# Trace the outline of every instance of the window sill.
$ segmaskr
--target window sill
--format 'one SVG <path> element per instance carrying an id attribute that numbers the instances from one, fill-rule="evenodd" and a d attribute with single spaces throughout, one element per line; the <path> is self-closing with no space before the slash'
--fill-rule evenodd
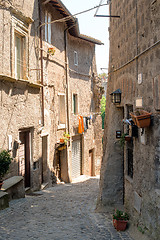
<path id="1" fill-rule="evenodd" d="M 37 83 L 32 82 L 28 80 L 21 79 L 17 79 L 7 75 L 4 75 L 0 74 L 0 80 L 11 82 L 15 82 L 20 83 L 18 82 L 28 84 L 29 86 L 38 88 L 42 87 L 42 85 Z"/>
<path id="2" fill-rule="evenodd" d="M 63 129 L 67 128 L 66 127 L 66 124 L 59 124 L 58 126 L 58 130 Z"/>

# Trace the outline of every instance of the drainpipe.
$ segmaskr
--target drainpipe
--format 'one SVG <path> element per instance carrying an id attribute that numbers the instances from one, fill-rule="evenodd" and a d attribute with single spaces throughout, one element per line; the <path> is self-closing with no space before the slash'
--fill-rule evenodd
<path id="1" fill-rule="evenodd" d="M 42 48 L 43 50 L 42 46 L 43 48 L 42 44 L 43 46 L 42 41 L 42 26 L 41 28 L 42 20 L 42 16 L 41 12 L 42 14 L 41 4 L 41 0 L 38 0 L 39 14 L 39 27 L 40 43 L 40 50 L 41 66 L 41 77 L 42 93 L 42 126 L 44 126 L 44 93 L 43 78 L 43 52 Z"/>
<path id="2" fill-rule="evenodd" d="M 69 86 L 68 75 L 68 71 L 67 56 L 67 31 L 68 31 L 70 27 L 67 27 L 64 31 L 64 40 L 65 56 L 65 65 L 66 81 L 66 93 L 67 109 L 67 125 L 68 133 L 70 133 L 70 123 L 69 118 L 70 120 L 69 115 Z"/>
<path id="3" fill-rule="evenodd" d="M 68 71 L 67 56 L 67 34 L 68 30 L 75 26 L 76 25 L 76 21 L 72 26 L 68 27 L 64 30 L 64 41 L 65 57 L 65 62 L 66 78 L 66 84 L 67 92 L 66 90 L 67 95 L 66 93 L 67 107 L 67 123 L 68 133 L 70 133 L 70 123 L 69 119 L 70 121 L 69 112 L 69 84 L 68 75 Z"/>

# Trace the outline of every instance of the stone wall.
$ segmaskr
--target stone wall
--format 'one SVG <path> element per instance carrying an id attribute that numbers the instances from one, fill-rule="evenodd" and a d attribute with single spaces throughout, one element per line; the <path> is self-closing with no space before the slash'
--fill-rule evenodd
<path id="1" fill-rule="evenodd" d="M 35 21 L 33 24 L 32 19 L 37 19 L 38 15 L 36 1 L 5 1 L 5 4 L 1 5 L 0 14 L 0 26 L 1 31 L 0 40 L 0 59 L 1 63 L 0 70 L 0 106 L 1 117 L 0 144 L 2 149 L 8 149 L 9 145 L 8 141 L 9 135 L 12 140 L 12 144 L 10 150 L 11 155 L 13 156 L 13 160 L 11 164 L 9 173 L 4 177 L 7 178 L 15 175 L 19 175 L 20 163 L 19 153 L 21 144 L 20 139 L 20 133 L 23 131 L 29 131 L 30 133 L 30 187 L 33 189 L 39 189 L 41 183 L 39 178 L 40 174 L 40 168 L 42 155 L 41 146 L 41 138 L 39 134 L 39 129 L 41 126 L 41 88 L 37 81 L 39 73 L 35 70 L 37 67 L 37 60 L 34 46 L 35 38 L 35 30 L 33 35 L 33 30 L 36 26 Z M 21 65 L 26 73 L 21 79 L 15 79 L 15 47 L 14 45 L 15 33 L 24 31 L 24 36 L 26 44 L 25 49 L 25 58 L 21 64 Z"/>
<path id="2" fill-rule="evenodd" d="M 159 96 L 160 92 L 159 81 L 160 70 L 159 65 L 160 54 L 159 49 L 160 30 L 159 19 L 160 5 L 159 1 L 130 1 L 112 1 L 110 7 L 111 14 L 116 15 L 120 15 L 120 18 L 111 18 L 110 23 L 110 51 L 109 74 L 105 126 L 103 161 L 101 171 L 100 194 L 99 202 L 103 205 L 115 205 L 123 202 L 126 209 L 130 214 L 132 223 L 141 229 L 153 239 L 158 239 L 159 231 L 158 225 L 159 205 L 159 147 Z M 123 149 L 120 150 L 118 145 L 119 140 L 116 137 L 116 130 L 121 130 L 122 133 L 128 131 L 128 126 L 123 124 L 122 120 L 128 118 L 129 109 L 133 108 L 133 111 L 137 109 L 136 104 L 136 99 L 143 99 L 142 104 L 142 109 L 152 113 L 153 119 L 150 126 L 144 130 L 138 128 L 138 138 L 133 138 L 133 178 L 128 175 L 128 166 L 129 160 L 127 156 L 127 152 L 130 147 L 126 142 Z M 111 102 L 110 93 L 120 88 L 122 93 L 120 106 L 116 106 Z"/>
<path id="3" fill-rule="evenodd" d="M 34 190 L 39 189 L 42 183 L 50 186 L 55 183 L 59 175 L 59 159 L 65 159 L 61 165 L 62 180 L 68 181 L 72 180 L 71 172 L 72 152 L 72 140 L 62 149 L 59 142 L 65 131 L 69 131 L 71 135 L 71 139 L 79 134 L 74 131 L 78 126 L 78 113 L 84 117 L 91 117 L 88 130 L 81 136 L 83 144 L 82 154 L 83 174 L 89 175 L 89 151 L 93 150 L 95 174 L 99 174 L 101 162 L 102 136 L 101 126 L 100 107 L 101 89 L 96 77 L 95 43 L 71 36 L 67 30 L 66 40 L 67 48 L 65 50 L 65 30 L 67 26 L 65 22 L 56 22 L 51 24 L 51 43 L 48 43 L 45 38 L 45 25 L 39 27 L 39 21 L 45 23 L 45 12 L 51 13 L 51 22 L 64 17 L 50 3 L 42 4 L 41 9 L 42 20 L 39 19 L 39 13 L 38 0 L 32 1 L 1 1 L 0 17 L 1 31 L 0 58 L 1 64 L 0 69 L 1 105 L 2 123 L 5 127 L 1 131 L 1 136 L 0 140 L 4 148 L 8 148 L 8 135 L 12 135 L 13 143 L 13 150 L 14 162 L 11 166 L 10 171 L 6 178 L 12 176 L 20 174 L 19 171 L 25 171 L 20 166 L 20 162 L 23 162 L 25 150 L 29 141 L 29 163 L 28 168 L 30 172 L 30 187 Z M 23 43 L 23 58 L 20 62 L 20 69 L 24 69 L 20 77 L 16 77 L 15 58 L 16 58 L 15 45 L 16 33 Z M 78 111 L 76 115 L 73 114 L 72 93 L 78 94 Z M 74 51 L 78 52 L 78 66 L 74 66 Z M 65 119 L 65 123 L 60 125 L 60 113 L 64 113 Z M 55 51 L 54 55 L 48 54 L 48 48 L 54 47 Z M 39 30 L 42 29 L 42 48 L 40 45 Z M 60 96 L 64 96 L 65 102 L 63 106 L 60 105 Z M 29 131 L 29 140 L 26 139 Z"/>
<path id="4" fill-rule="evenodd" d="M 48 146 L 49 150 L 48 157 L 48 163 L 55 173 L 56 174 L 59 162 L 58 158 L 62 156 L 57 145 L 64 132 L 69 131 L 72 139 L 77 134 L 78 122 L 78 114 L 87 117 L 94 115 L 94 109 L 92 109 L 93 87 L 93 82 L 91 77 L 93 73 L 96 73 L 95 50 L 95 44 L 88 42 L 72 36 L 67 31 L 66 38 L 66 58 L 65 57 L 65 37 L 64 33 L 67 26 L 62 22 L 56 22 L 51 25 L 52 36 L 51 45 L 44 40 L 44 27 L 42 27 L 43 31 L 43 64 L 44 70 L 43 74 L 44 82 L 44 103 L 45 109 L 44 128 L 47 133 L 48 131 Z M 82 137 L 83 147 L 82 151 L 83 158 L 82 162 L 83 174 L 89 174 L 89 150 L 96 149 L 94 133 L 94 125 L 92 122 L 88 129 Z M 72 180 L 71 172 L 72 166 L 72 142 L 71 140 L 67 147 L 67 154 L 64 156 L 68 159 L 65 161 L 66 165 L 61 172 L 62 176 L 62 179 L 68 179 Z M 95 121 L 99 124 L 99 136 L 95 138 L 99 140 L 99 151 L 95 150 L 96 172 L 97 175 L 100 169 L 101 149 L 101 118 Z M 47 4 L 42 6 L 42 18 L 44 22 L 44 14 L 47 10 L 52 16 L 52 21 L 59 19 L 63 17 L 52 5 Z M 64 113 L 66 120 L 65 126 L 61 127 L 58 123 L 60 110 L 59 99 L 60 94 L 65 96 L 65 104 Z M 77 94 L 78 98 L 78 112 L 75 116 L 73 113 L 73 103 L 72 98 L 73 94 Z M 74 66 L 74 51 L 78 52 L 78 66 Z M 47 52 L 49 47 L 54 47 L 55 51 L 54 56 L 48 55 Z M 66 74 L 66 59 L 68 64 Z M 67 103 L 68 105 L 68 111 L 67 108 Z"/>

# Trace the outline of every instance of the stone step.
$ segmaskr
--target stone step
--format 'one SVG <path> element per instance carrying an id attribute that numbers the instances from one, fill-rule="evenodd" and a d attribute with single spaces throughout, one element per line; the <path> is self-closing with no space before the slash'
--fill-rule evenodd
<path id="1" fill-rule="evenodd" d="M 48 188 L 49 183 L 48 182 L 46 183 L 42 183 L 41 186 L 41 190 L 43 190 L 47 188 Z"/>
<path id="2" fill-rule="evenodd" d="M 9 197 L 8 193 L 4 192 L 0 190 L 0 210 L 4 209 L 8 207 L 9 207 Z"/>
<path id="3" fill-rule="evenodd" d="M 30 187 L 26 187 L 25 190 L 25 194 L 27 194 L 31 193 L 31 191 Z"/>

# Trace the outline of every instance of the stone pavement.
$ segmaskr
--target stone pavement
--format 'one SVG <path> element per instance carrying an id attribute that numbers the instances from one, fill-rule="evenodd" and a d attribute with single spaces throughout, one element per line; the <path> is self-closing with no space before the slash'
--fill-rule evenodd
<path id="1" fill-rule="evenodd" d="M 98 178 L 89 178 L 85 181 L 81 182 L 75 182 L 71 184 L 61 184 L 56 186 L 27 196 L 24 199 L 14 200 L 10 202 L 10 208 L 0 211 L 0 239 L 7 240 L 28 240 L 32 239 L 45 240 L 122 240 L 132 240 L 127 231 L 123 232 L 118 232 L 113 228 L 111 217 L 112 216 L 94 212 L 95 207 L 99 181 Z"/>

